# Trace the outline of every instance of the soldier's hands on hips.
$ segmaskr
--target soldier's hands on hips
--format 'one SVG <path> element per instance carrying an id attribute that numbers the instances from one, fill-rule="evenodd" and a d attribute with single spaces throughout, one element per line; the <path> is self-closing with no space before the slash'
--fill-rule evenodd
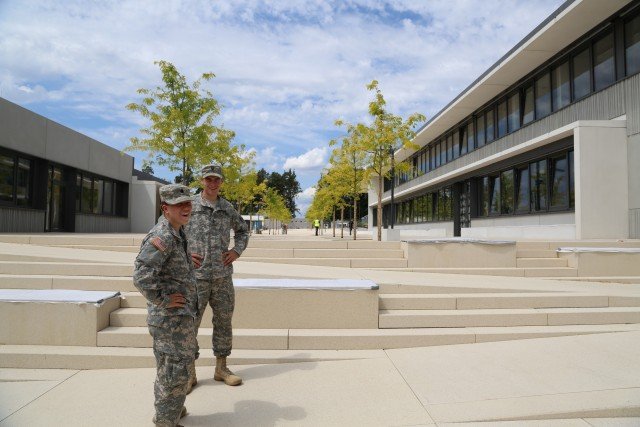
<path id="1" fill-rule="evenodd" d="M 186 298 L 180 293 L 169 294 L 170 301 L 168 305 L 167 304 L 167 308 L 181 308 L 185 306 L 186 302 Z"/>
<path id="2" fill-rule="evenodd" d="M 239 254 L 235 251 L 231 250 L 226 252 L 225 251 L 222 255 L 223 259 L 223 266 L 227 266 L 231 264 L 236 260 L 239 258 Z"/>
<path id="3" fill-rule="evenodd" d="M 195 267 L 196 268 L 200 268 L 202 264 L 203 256 L 199 254 L 195 253 L 191 253 L 191 255 L 192 261 Z"/>

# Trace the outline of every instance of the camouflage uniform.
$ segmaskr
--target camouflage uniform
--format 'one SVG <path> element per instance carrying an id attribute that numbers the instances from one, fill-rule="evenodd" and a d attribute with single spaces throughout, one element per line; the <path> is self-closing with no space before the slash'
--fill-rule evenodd
<path id="1" fill-rule="evenodd" d="M 241 255 L 248 243 L 249 236 L 246 224 L 241 216 L 228 201 L 220 197 L 213 204 L 201 196 L 196 196 L 193 202 L 193 209 L 191 219 L 186 228 L 186 232 L 191 250 L 203 256 L 201 267 L 195 270 L 197 281 L 198 298 L 199 304 L 195 328 L 199 328 L 207 303 L 211 305 L 213 312 L 213 328 L 212 343 L 215 357 L 226 357 L 232 352 L 232 326 L 231 322 L 234 309 L 235 295 L 232 279 L 233 265 L 224 266 L 222 261 L 223 253 L 229 250 L 230 238 L 230 230 L 234 229 L 234 251 Z"/>
<path id="2" fill-rule="evenodd" d="M 148 315 L 147 320 L 149 331 L 153 338 L 153 349 L 157 365 L 157 374 L 154 386 L 156 416 L 154 421 L 159 425 L 176 426 L 186 397 L 186 388 L 189 377 L 188 367 L 194 360 L 197 348 L 194 324 L 198 306 L 195 276 L 186 237 L 182 228 L 177 233 L 167 219 L 162 216 L 142 242 L 140 252 L 136 258 L 133 278 L 135 286 L 147 300 Z M 180 293 L 185 297 L 186 302 L 185 307 L 167 308 L 170 302 L 169 294 Z"/>

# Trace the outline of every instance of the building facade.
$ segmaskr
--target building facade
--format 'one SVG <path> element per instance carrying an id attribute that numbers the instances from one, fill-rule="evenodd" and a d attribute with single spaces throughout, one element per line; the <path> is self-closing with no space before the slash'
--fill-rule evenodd
<path id="1" fill-rule="evenodd" d="M 399 229 L 401 236 L 546 239 L 640 238 L 640 0 L 569 0 L 563 5 L 419 130 L 414 141 L 420 148 L 414 151 L 397 150 L 394 159 L 409 163 L 411 171 L 386 182 L 383 197 L 383 226 Z M 375 234 L 377 193 L 369 192 L 369 226 Z M 391 186 L 395 198 L 391 204 Z"/>
<path id="2" fill-rule="evenodd" d="M 0 232 L 131 232 L 130 198 L 133 164 L 132 157 L 8 101 L 0 97 Z"/>

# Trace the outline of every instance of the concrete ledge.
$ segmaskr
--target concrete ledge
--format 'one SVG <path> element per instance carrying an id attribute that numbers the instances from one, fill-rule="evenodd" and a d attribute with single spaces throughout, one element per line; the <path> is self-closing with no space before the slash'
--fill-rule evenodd
<path id="1" fill-rule="evenodd" d="M 577 269 L 578 276 L 640 276 L 640 248 L 619 248 L 571 247 L 563 247 L 558 249 L 558 254 L 559 258 L 567 260 L 569 266 Z"/>
<path id="2" fill-rule="evenodd" d="M 120 299 L 118 293 L 108 292 L 73 291 L 48 291 L 32 290 L 28 291 L 20 290 L 21 296 L 13 290 L 1 290 L 0 295 L 0 343 L 7 344 L 66 345 L 96 346 L 97 342 L 96 333 L 109 325 L 109 313 L 120 306 Z"/>
<path id="3" fill-rule="evenodd" d="M 501 268 L 516 267 L 516 241 L 494 241 L 467 239 L 434 239 L 427 240 L 404 241 L 403 245 L 409 268 L 458 268 L 462 267 L 479 268 Z"/>

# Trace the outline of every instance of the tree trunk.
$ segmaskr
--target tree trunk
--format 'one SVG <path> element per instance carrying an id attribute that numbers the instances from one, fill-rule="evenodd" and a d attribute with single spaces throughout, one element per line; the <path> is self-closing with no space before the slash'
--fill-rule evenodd
<path id="1" fill-rule="evenodd" d="M 332 226 L 333 232 L 333 236 L 335 239 L 336 235 L 336 231 L 335 227 L 336 219 L 336 210 L 334 206 L 333 208 L 333 222 Z"/>
<path id="2" fill-rule="evenodd" d="M 344 206 L 341 206 L 341 239 L 344 238 Z"/>
<path id="3" fill-rule="evenodd" d="M 378 184 L 377 207 L 377 240 L 381 242 L 382 219 L 382 204 L 381 199 L 382 201 L 383 180 L 382 173 L 378 177 Z"/>
<path id="4" fill-rule="evenodd" d="M 357 202 L 356 198 L 354 198 L 353 209 L 353 240 L 356 240 L 357 228 L 358 223 L 357 208 Z"/>

